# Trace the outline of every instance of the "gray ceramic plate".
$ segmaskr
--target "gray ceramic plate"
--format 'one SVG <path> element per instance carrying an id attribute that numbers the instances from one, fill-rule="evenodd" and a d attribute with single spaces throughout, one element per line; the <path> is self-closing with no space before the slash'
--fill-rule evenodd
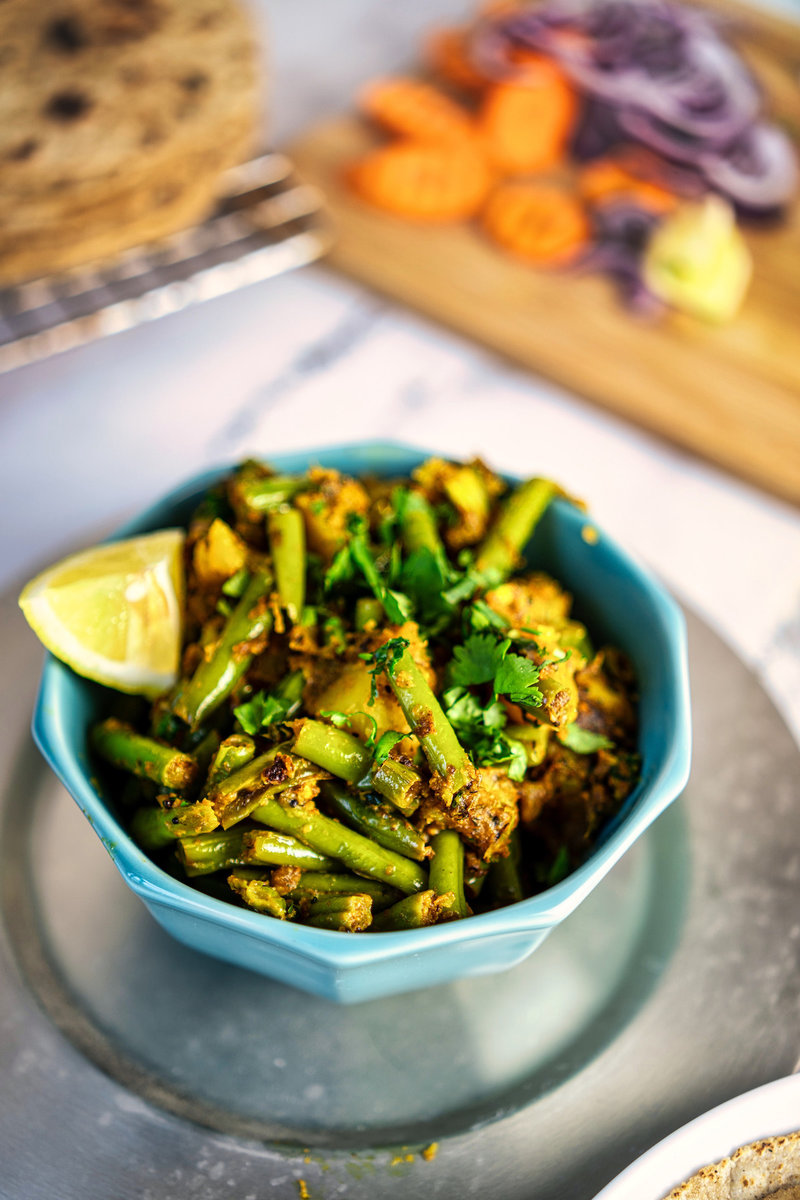
<path id="1" fill-rule="evenodd" d="M 673 1128 L 732 1095 L 791 1071 L 798 1057 L 800 827 L 797 748 L 757 681 L 703 624 L 689 617 L 696 746 L 692 780 L 683 799 L 664 815 L 586 902 L 531 958 L 511 972 L 344 1010 L 191 952 L 168 939 L 127 889 L 73 803 L 40 761 L 26 730 L 41 656 L 9 597 L 0 604 L 2 792 L 0 796 L 0 1195 L 5 1200 L 296 1200 L 303 1179 L 313 1200 L 341 1197 L 485 1197 L 588 1200 L 627 1163 Z M 441 1144 L 432 1162 L 419 1152 L 433 1140 Z"/>

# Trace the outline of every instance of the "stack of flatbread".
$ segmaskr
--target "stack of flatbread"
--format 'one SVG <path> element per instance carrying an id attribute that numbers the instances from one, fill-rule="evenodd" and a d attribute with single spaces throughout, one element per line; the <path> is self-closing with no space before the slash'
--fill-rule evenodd
<path id="1" fill-rule="evenodd" d="M 201 220 L 213 206 L 223 170 L 248 157 L 257 143 L 259 115 L 258 56 L 250 22 L 237 0 L 1 0 L 0 5 L 0 285 L 32 278 L 91 260 L 108 258 L 133 245 L 149 242 Z"/>
<path id="2" fill-rule="evenodd" d="M 800 1200 L 800 1132 L 765 1139 L 740 1148 L 730 1157 L 703 1168 L 688 1180 L 673 1190 L 665 1200 L 769 1200 Z"/>

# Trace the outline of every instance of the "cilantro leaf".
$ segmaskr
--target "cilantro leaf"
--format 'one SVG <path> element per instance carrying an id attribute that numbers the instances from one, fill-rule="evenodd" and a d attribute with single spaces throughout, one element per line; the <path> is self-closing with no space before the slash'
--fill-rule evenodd
<path id="1" fill-rule="evenodd" d="M 323 589 L 326 593 L 343 583 L 351 581 L 354 577 L 355 571 L 349 545 L 344 545 L 337 551 L 329 567 L 325 572 L 323 582 Z"/>
<path id="2" fill-rule="evenodd" d="M 525 657 L 515 654 L 506 654 L 499 665 L 494 678 L 494 690 L 496 695 L 505 694 L 512 703 L 536 707 L 543 703 L 543 695 L 537 684 L 541 668 Z"/>
<path id="3" fill-rule="evenodd" d="M 389 619 L 393 624 L 400 625 L 411 618 L 413 614 L 413 606 L 408 596 L 401 592 L 389 589 L 382 589 L 380 598 Z"/>
<path id="4" fill-rule="evenodd" d="M 244 591 L 249 581 L 250 575 L 246 568 L 243 567 L 237 571 L 222 584 L 222 593 L 226 596 L 236 598 L 240 598 Z"/>
<path id="5" fill-rule="evenodd" d="M 377 648 L 374 652 L 363 652 L 358 657 L 371 664 L 370 673 L 372 677 L 370 698 L 368 704 L 373 705 L 377 697 L 377 687 L 378 677 L 385 672 L 391 676 L 396 664 L 410 645 L 408 639 L 399 636 L 391 639 Z"/>
<path id="6" fill-rule="evenodd" d="M 234 708 L 234 714 L 245 733 L 252 736 L 257 734 L 261 729 L 284 720 L 294 703 L 292 699 L 285 699 L 262 691 L 257 693 L 247 702 Z"/>
<path id="7" fill-rule="evenodd" d="M 508 648 L 509 642 L 498 644 L 495 634 L 487 633 L 476 633 L 469 636 L 463 645 L 454 647 L 451 675 L 454 683 L 463 687 L 490 682 L 495 678 Z"/>
<path id="8" fill-rule="evenodd" d="M 393 730 L 388 730 L 378 740 L 374 752 L 374 761 L 376 766 L 380 766 L 388 756 L 392 748 L 407 735 Z"/>
<path id="9" fill-rule="evenodd" d="M 357 715 L 366 718 L 371 724 L 371 731 L 364 744 L 371 749 L 375 744 L 377 733 L 377 722 L 372 715 L 359 710 L 350 714 L 335 710 L 320 710 L 320 715 L 328 717 L 332 724 L 339 729 L 352 729 L 352 718 Z"/>
<path id="10" fill-rule="evenodd" d="M 518 782 L 522 781 L 525 777 L 528 765 L 528 761 L 526 749 L 523 743 L 513 738 L 504 739 L 510 750 L 509 763 L 507 770 L 509 778 L 513 781 Z"/>
<path id="11" fill-rule="evenodd" d="M 446 714 L 459 739 L 478 765 L 508 764 L 507 769 L 510 779 L 517 781 L 523 780 L 527 769 L 527 755 L 523 744 L 505 736 L 504 732 L 507 722 L 507 715 L 502 704 L 496 699 L 485 706 L 465 688 L 459 686 L 448 689 L 443 695 Z"/>
<path id="12" fill-rule="evenodd" d="M 419 546 L 410 553 L 403 564 L 400 579 L 403 590 L 411 596 L 419 606 L 424 608 L 434 604 L 438 606 L 441 602 L 441 594 L 446 581 L 440 561 L 428 546 Z"/>
<path id="13" fill-rule="evenodd" d="M 590 754 L 602 749 L 608 749 L 614 746 L 613 741 L 604 735 L 584 729 L 573 723 L 558 734 L 560 742 L 573 751 L 580 754 Z"/>
<path id="14" fill-rule="evenodd" d="M 464 611 L 464 617 L 465 625 L 473 632 L 478 632 L 492 627 L 502 632 L 508 628 L 508 620 L 496 612 L 483 600 L 477 598 Z"/>
<path id="15" fill-rule="evenodd" d="M 350 523 L 351 535 L 346 548 L 349 556 L 351 574 L 343 575 L 343 568 L 334 576 L 333 583 L 339 582 L 343 578 L 353 578 L 356 569 L 361 573 L 374 594 L 382 603 L 388 618 L 393 624 L 402 624 L 411 617 L 412 609 L 411 601 L 402 593 L 388 588 L 383 582 L 377 565 L 368 546 L 364 518 L 353 518 Z M 340 550 L 326 577 L 326 586 L 338 558 L 343 552 Z"/>

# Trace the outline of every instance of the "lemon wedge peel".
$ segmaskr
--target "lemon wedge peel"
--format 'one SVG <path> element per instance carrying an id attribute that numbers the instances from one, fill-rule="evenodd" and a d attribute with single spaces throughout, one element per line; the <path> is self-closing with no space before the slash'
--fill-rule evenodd
<path id="1" fill-rule="evenodd" d="M 97 546 L 74 554 L 46 569 L 27 584 L 18 600 L 28 623 L 48 650 L 82 676 L 115 689 L 152 698 L 169 689 L 177 681 L 181 646 L 184 587 L 183 568 L 184 530 L 172 529 Z"/>

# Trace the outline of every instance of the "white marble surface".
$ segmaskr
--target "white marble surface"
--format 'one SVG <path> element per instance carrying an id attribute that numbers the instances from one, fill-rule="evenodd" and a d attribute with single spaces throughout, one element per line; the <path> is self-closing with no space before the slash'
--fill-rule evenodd
<path id="1" fill-rule="evenodd" d="M 481 454 L 501 469 L 552 475 L 588 500 L 597 521 L 653 565 L 676 592 L 703 615 L 757 671 L 800 738 L 800 513 L 335 276 L 316 266 L 0 377 L 0 475 L 4 516 L 0 538 L 0 587 L 11 587 L 64 551 L 91 541 L 157 494 L 208 463 L 246 455 L 375 436 L 401 438 L 454 455 Z M 400 6 L 366 0 L 270 0 L 262 5 L 270 20 L 275 69 L 274 126 L 284 137 L 342 103 L 361 78 L 404 61 L 416 31 L 434 18 L 467 10 L 464 0 L 408 0 Z"/>

